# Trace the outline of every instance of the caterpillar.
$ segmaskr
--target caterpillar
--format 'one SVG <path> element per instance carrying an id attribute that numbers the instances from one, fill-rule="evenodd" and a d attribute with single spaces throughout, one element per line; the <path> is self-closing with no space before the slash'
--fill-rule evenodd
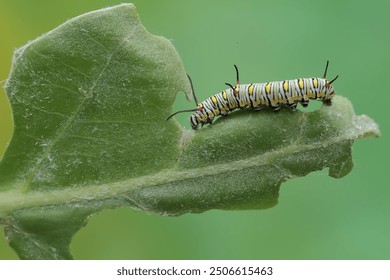
<path id="1" fill-rule="evenodd" d="M 338 75 L 329 82 L 326 78 L 329 62 L 327 61 L 323 77 L 321 78 L 300 78 L 289 80 L 262 83 L 240 84 L 238 67 L 234 65 L 236 72 L 236 85 L 234 86 L 228 83 L 225 83 L 229 88 L 210 97 L 200 103 L 197 100 L 191 78 L 187 75 L 191 85 L 192 92 L 197 108 L 193 109 L 178 111 L 168 116 L 167 120 L 179 113 L 186 112 L 194 112 L 189 118 L 192 129 L 197 130 L 199 125 L 211 124 L 216 116 L 225 116 L 230 112 L 239 109 L 250 107 L 255 110 L 259 110 L 265 107 L 270 107 L 275 111 L 279 111 L 283 105 L 295 110 L 299 102 L 304 107 L 308 106 L 309 100 L 320 100 L 327 105 L 331 105 L 332 99 L 334 95 L 334 89 L 331 84 L 338 78 Z"/>

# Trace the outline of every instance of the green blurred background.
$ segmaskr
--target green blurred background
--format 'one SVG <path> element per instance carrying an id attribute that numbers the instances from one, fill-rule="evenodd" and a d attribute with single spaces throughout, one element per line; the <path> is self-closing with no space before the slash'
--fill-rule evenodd
<path id="1" fill-rule="evenodd" d="M 341 179 L 332 179 L 323 171 L 284 183 L 281 189 L 279 203 L 276 207 L 261 211 L 211 211 L 201 214 L 189 214 L 179 217 L 163 217 L 153 214 L 125 209 L 105 211 L 91 218 L 89 224 L 76 235 L 71 247 L 77 259 L 390 259 L 390 186 L 387 175 L 388 163 L 389 100 L 390 38 L 389 1 L 325 1 L 289 1 L 285 0 L 251 1 L 154 1 L 140 0 L 134 2 L 144 26 L 152 33 L 172 40 L 194 82 L 195 89 L 200 100 L 225 88 L 224 81 L 234 82 L 234 63 L 239 65 L 242 83 L 322 75 L 326 60 L 330 59 L 329 78 L 340 75 L 335 84 L 336 94 L 345 96 L 351 100 L 358 114 L 367 114 L 380 124 L 382 138 L 359 141 L 353 147 L 354 168 L 350 174 Z M 2 85 L 8 76 L 13 50 L 73 17 L 86 12 L 123 2 L 124 1 L 80 0 L 59 1 L 55 0 L 0 0 L 0 80 Z M 10 107 L 1 85 L 0 94 L 0 155 L 4 152 L 12 131 Z M 0 259 L 13 259 L 17 257 L 7 244 L 2 232 L 0 238 Z M 183 94 L 179 94 L 174 109 L 194 108 L 193 104 L 186 101 Z M 186 114 L 177 117 L 180 123 L 189 129 Z"/>

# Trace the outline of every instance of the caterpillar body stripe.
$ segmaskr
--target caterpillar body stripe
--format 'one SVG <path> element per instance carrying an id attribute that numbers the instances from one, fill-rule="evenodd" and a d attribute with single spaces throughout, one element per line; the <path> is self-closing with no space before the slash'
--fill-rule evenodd
<path id="1" fill-rule="evenodd" d="M 325 105 L 330 105 L 334 94 L 334 89 L 331 84 L 339 77 L 337 76 L 329 82 L 326 77 L 329 61 L 327 62 L 323 78 L 300 78 L 289 80 L 277 81 L 262 83 L 240 84 L 238 68 L 235 64 L 236 74 L 236 85 L 234 86 L 228 83 L 224 83 L 229 86 L 229 88 L 210 97 L 199 104 L 196 98 L 192 82 L 190 77 L 188 76 L 197 108 L 193 109 L 177 111 L 169 116 L 167 120 L 178 113 L 187 112 L 194 112 L 190 117 L 190 123 L 192 128 L 196 130 L 199 125 L 211 124 L 216 116 L 225 116 L 230 112 L 239 109 L 250 107 L 255 110 L 259 110 L 265 107 L 269 107 L 278 112 L 284 105 L 294 110 L 299 102 L 304 107 L 308 106 L 309 100 L 321 100 Z"/>

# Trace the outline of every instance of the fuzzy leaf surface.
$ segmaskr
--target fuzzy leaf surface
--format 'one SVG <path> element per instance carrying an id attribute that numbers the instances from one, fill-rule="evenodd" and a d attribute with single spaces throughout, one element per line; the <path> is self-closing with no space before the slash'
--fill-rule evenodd
<path id="1" fill-rule="evenodd" d="M 182 62 L 171 43 L 164 38 L 150 35 L 141 24 L 132 4 L 125 4 L 82 15 L 67 22 L 50 32 L 20 48 L 15 52 L 11 74 L 6 84 L 6 90 L 12 106 L 15 125 L 14 136 L 0 164 L 0 221 L 4 226 L 8 241 L 22 259 L 72 259 L 69 245 L 75 233 L 85 225 L 89 216 L 104 209 L 126 206 L 165 215 L 178 215 L 186 213 L 198 213 L 212 209 L 262 209 L 277 205 L 280 185 L 287 180 L 327 168 L 331 177 L 340 178 L 349 173 L 353 166 L 351 148 L 355 139 L 379 135 L 378 125 L 367 116 L 356 116 L 350 102 L 345 98 L 336 95 L 332 106 L 323 106 L 320 110 L 309 112 L 283 110 L 277 114 L 268 110 L 257 112 L 248 109 L 230 114 L 227 119 L 219 119 L 213 124 L 195 132 L 182 129 L 174 119 L 166 121 L 178 92 L 191 92 Z"/>
<path id="2" fill-rule="evenodd" d="M 15 126 L 13 138 L 0 164 L 0 210 L 10 244 L 16 249 L 22 258 L 33 258 L 36 251 L 35 258 L 70 258 L 70 253 L 65 250 L 77 228 L 85 224 L 85 219 L 88 215 L 105 207 L 100 201 L 103 194 L 106 198 L 114 197 L 113 193 L 107 196 L 110 190 L 96 187 L 146 175 L 174 166 L 179 155 L 180 128 L 176 123 L 164 121 L 179 90 L 188 92 L 188 81 L 181 61 L 171 42 L 162 37 L 154 36 L 147 32 L 140 22 L 134 6 L 129 3 L 113 7 L 85 14 L 70 20 L 52 31 L 16 50 L 11 71 L 5 89 L 12 105 Z M 69 205 L 78 196 L 74 191 L 84 193 L 77 199 L 80 203 Z M 115 205 L 107 202 L 108 207 Z M 56 245 L 55 236 L 59 237 Z"/>

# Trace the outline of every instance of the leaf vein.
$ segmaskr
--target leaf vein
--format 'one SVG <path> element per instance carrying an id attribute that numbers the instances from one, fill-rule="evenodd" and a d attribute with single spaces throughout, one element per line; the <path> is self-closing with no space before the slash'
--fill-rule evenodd
<path id="1" fill-rule="evenodd" d="M 42 164 L 44 159 L 48 157 L 53 149 L 58 140 L 62 138 L 69 129 L 74 123 L 77 117 L 84 107 L 86 102 L 95 89 L 97 85 L 110 63 L 113 57 L 113 53 L 108 57 L 107 61 L 90 88 L 81 101 L 79 105 L 73 113 L 68 119 L 63 126 L 49 143 L 44 151 L 43 151 L 32 169 L 27 175 L 23 185 L 22 191 L 26 193 L 29 189 L 34 178 Z"/>

